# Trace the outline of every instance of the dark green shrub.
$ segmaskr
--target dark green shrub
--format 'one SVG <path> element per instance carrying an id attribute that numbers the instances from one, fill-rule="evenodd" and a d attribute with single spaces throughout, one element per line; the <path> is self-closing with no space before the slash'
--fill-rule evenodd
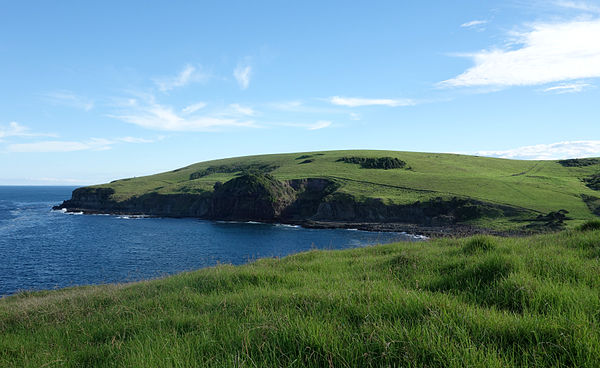
<path id="1" fill-rule="evenodd" d="M 211 166 L 205 169 L 190 174 L 189 180 L 194 180 L 206 176 L 217 173 L 232 173 L 248 171 L 266 173 L 268 173 L 278 168 L 279 167 L 275 165 L 261 164 L 240 164 L 238 165 L 231 165 Z"/>
<path id="2" fill-rule="evenodd" d="M 406 162 L 401 160 L 397 158 L 387 157 L 374 158 L 354 157 L 342 157 L 335 162 L 342 162 L 355 164 L 359 164 L 362 168 L 373 169 L 385 169 L 383 170 L 402 168 L 406 167 Z"/>
<path id="3" fill-rule="evenodd" d="M 577 229 L 581 231 L 589 231 L 600 230 L 600 220 L 590 220 L 583 224 L 578 227 Z"/>
<path id="4" fill-rule="evenodd" d="M 582 167 L 589 166 L 597 164 L 600 164 L 600 159 L 596 158 L 578 158 L 574 159 L 570 159 L 562 160 L 558 161 L 558 163 L 565 167 Z"/>
<path id="5" fill-rule="evenodd" d="M 583 180 L 590 189 L 596 190 L 600 190 L 600 174 L 595 174 L 585 179 L 583 179 Z"/>

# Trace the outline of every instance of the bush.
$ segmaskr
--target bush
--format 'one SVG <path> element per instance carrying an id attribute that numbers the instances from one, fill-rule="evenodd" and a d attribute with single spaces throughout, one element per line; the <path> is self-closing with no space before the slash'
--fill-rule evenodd
<path id="1" fill-rule="evenodd" d="M 596 190 L 600 190 L 600 174 L 595 174 L 583 180 L 590 189 Z"/>
<path id="2" fill-rule="evenodd" d="M 336 161 L 348 163 L 359 164 L 362 168 L 373 169 L 382 169 L 386 170 L 391 169 L 402 168 L 406 167 L 406 162 L 401 160 L 397 158 L 387 157 L 374 158 L 354 157 L 342 157 Z"/>
<path id="3" fill-rule="evenodd" d="M 577 229 L 581 231 L 589 231 L 600 230 L 600 220 L 590 220 L 583 224 L 578 227 Z"/>
<path id="4" fill-rule="evenodd" d="M 597 164 L 600 164 L 600 159 L 594 158 L 582 158 L 578 159 L 570 159 L 562 160 L 558 161 L 558 163 L 565 167 L 582 167 L 589 166 Z"/>

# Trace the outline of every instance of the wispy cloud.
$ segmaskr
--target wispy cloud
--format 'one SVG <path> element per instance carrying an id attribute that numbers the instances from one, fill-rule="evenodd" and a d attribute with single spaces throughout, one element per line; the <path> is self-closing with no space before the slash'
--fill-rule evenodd
<path id="1" fill-rule="evenodd" d="M 244 64 L 240 64 L 234 69 L 233 74 L 241 89 L 247 89 L 250 83 L 251 76 L 252 72 L 252 68 L 250 65 Z"/>
<path id="2" fill-rule="evenodd" d="M 364 98 L 346 97 L 334 96 L 329 98 L 329 102 L 335 105 L 351 107 L 372 106 L 387 106 L 391 107 L 406 106 L 412 106 L 416 104 L 416 101 L 409 99 L 370 99 Z"/>
<path id="3" fill-rule="evenodd" d="M 62 152 L 85 151 L 85 150 L 100 151 L 111 149 L 113 145 L 120 143 L 151 143 L 155 140 L 133 137 L 123 137 L 114 139 L 94 138 L 81 141 L 69 141 L 51 140 L 26 143 L 11 144 L 7 145 L 6 150 L 10 152 L 29 153 L 43 153 Z"/>
<path id="4" fill-rule="evenodd" d="M 600 157 L 600 140 L 589 140 L 585 141 L 567 141 L 548 144 L 543 144 L 521 147 L 513 149 L 496 151 L 480 151 L 476 153 L 477 155 L 493 157 L 516 159 L 546 160 L 553 159 L 577 158 L 586 157 Z"/>
<path id="5" fill-rule="evenodd" d="M 471 20 L 473 21 L 466 22 L 460 25 L 460 27 L 465 28 L 470 28 L 474 27 L 481 26 L 488 23 L 488 21 L 486 20 Z"/>
<path id="6" fill-rule="evenodd" d="M 67 152 L 87 150 L 103 150 L 110 149 L 110 141 L 103 139 L 93 139 L 84 142 L 74 141 L 44 141 L 28 143 L 11 144 L 6 147 L 9 152 Z"/>
<path id="7" fill-rule="evenodd" d="M 554 4 L 560 7 L 576 10 L 587 12 L 596 13 L 600 13 L 600 6 L 592 4 L 588 2 L 578 1 L 556 1 Z"/>
<path id="8" fill-rule="evenodd" d="M 313 123 L 296 123 L 290 122 L 278 123 L 272 124 L 274 125 L 290 127 L 301 128 L 309 130 L 318 130 L 326 128 L 332 126 L 333 122 L 324 120 L 320 120 Z"/>
<path id="9" fill-rule="evenodd" d="M 541 91 L 546 92 L 552 92 L 557 94 L 572 93 L 576 93 L 581 92 L 586 89 L 592 87 L 592 85 L 588 83 L 578 82 L 576 83 L 560 84 L 546 88 Z"/>
<path id="10" fill-rule="evenodd" d="M 331 121 L 327 121 L 321 120 L 322 121 L 318 121 L 313 124 L 308 125 L 307 128 L 309 130 L 317 130 L 329 127 L 333 124 L 332 123 Z"/>
<path id="11" fill-rule="evenodd" d="M 197 103 L 196 103 L 189 105 L 182 109 L 182 113 L 185 114 L 190 114 L 194 113 L 199 110 L 202 109 L 208 105 L 204 102 L 199 102 Z"/>
<path id="12" fill-rule="evenodd" d="M 210 78 L 210 75 L 200 70 L 197 67 L 187 64 L 180 73 L 175 76 L 169 77 L 163 77 L 154 79 L 155 84 L 157 85 L 160 91 L 165 92 L 169 91 L 176 88 L 185 86 L 189 84 L 194 83 L 203 82 Z"/>
<path id="13" fill-rule="evenodd" d="M 322 106 L 322 101 L 326 101 L 330 104 L 330 99 L 324 99 L 320 98 L 316 99 L 320 103 L 317 105 L 311 104 L 301 100 L 296 100 L 272 102 L 264 104 L 265 107 L 269 109 L 287 112 L 292 112 L 304 114 L 347 114 L 347 110 L 342 108 L 326 106 Z"/>
<path id="14" fill-rule="evenodd" d="M 54 134 L 46 133 L 42 133 L 32 132 L 31 129 L 16 122 L 11 122 L 6 126 L 0 126 L 0 139 L 10 137 L 23 137 L 46 136 L 57 136 Z"/>
<path id="15" fill-rule="evenodd" d="M 108 116 L 118 119 L 127 123 L 134 124 L 149 129 L 165 131 L 213 131 L 228 127 L 256 127 L 255 121 L 240 118 L 240 110 L 232 111 L 231 108 L 224 111 L 218 111 L 211 114 L 196 114 L 191 108 L 188 113 L 180 114 L 173 107 L 157 103 L 153 95 L 144 95 L 141 100 L 136 100 L 135 104 L 120 106 L 121 111 Z"/>
<path id="16" fill-rule="evenodd" d="M 352 112 L 352 113 L 349 114 L 350 119 L 353 120 L 360 120 L 361 118 L 360 114 Z"/>
<path id="17" fill-rule="evenodd" d="M 0 139 L 2 138 L 14 136 L 26 136 L 30 134 L 28 128 L 19 124 L 16 122 L 11 122 L 5 127 L 0 126 Z"/>
<path id="18" fill-rule="evenodd" d="M 298 111 L 304 107 L 304 105 L 302 101 L 298 100 L 293 100 L 291 101 L 287 101 L 273 102 L 269 104 L 269 108 L 270 107 L 277 110 L 288 111 L 294 111 L 294 112 Z"/>
<path id="19" fill-rule="evenodd" d="M 235 103 L 229 105 L 230 108 L 234 114 L 239 115 L 252 116 L 256 115 L 256 111 L 249 107 L 240 105 L 240 104 Z"/>
<path id="20" fill-rule="evenodd" d="M 138 137 L 134 137 L 126 136 L 128 137 L 123 137 L 117 138 L 114 140 L 115 142 L 136 143 L 152 143 L 158 140 L 161 140 L 165 137 L 160 137 L 157 139 L 150 139 Z"/>
<path id="21" fill-rule="evenodd" d="M 600 77 L 600 19 L 585 21 L 575 21 L 559 23 L 541 23 L 530 26 L 528 31 L 512 33 L 516 40 L 517 48 L 483 50 L 467 56 L 473 59 L 475 65 L 456 77 L 439 83 L 443 87 L 500 86 L 498 87 L 535 85 L 579 79 Z"/>
<path id="22" fill-rule="evenodd" d="M 58 91 L 53 91 L 43 94 L 43 98 L 48 102 L 54 105 L 66 106 L 87 111 L 91 111 L 94 107 L 94 101 L 90 99 L 76 94 L 70 91 L 64 90 L 60 90 Z"/>

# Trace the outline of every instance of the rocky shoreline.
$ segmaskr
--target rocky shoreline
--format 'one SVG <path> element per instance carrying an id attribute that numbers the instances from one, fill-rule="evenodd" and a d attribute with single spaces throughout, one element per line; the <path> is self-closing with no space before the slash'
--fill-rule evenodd
<path id="1" fill-rule="evenodd" d="M 409 223 L 389 222 L 351 222 L 329 221 L 302 220 L 292 221 L 256 221 L 256 219 L 245 219 L 231 220 L 228 221 L 243 222 L 258 222 L 268 224 L 272 224 L 291 225 L 314 229 L 343 229 L 376 232 L 388 232 L 403 233 L 430 238 L 464 237 L 478 235 L 513 236 L 524 236 L 530 234 L 529 232 L 501 231 L 465 225 L 443 226 L 427 226 Z M 101 215 L 124 216 L 152 218 L 195 218 L 199 220 L 212 221 L 224 221 L 222 220 L 190 216 L 169 216 L 152 214 L 148 214 L 140 212 L 135 213 L 119 211 L 111 212 L 79 208 L 75 208 L 67 209 L 60 206 L 54 206 L 52 210 L 89 215 Z"/>

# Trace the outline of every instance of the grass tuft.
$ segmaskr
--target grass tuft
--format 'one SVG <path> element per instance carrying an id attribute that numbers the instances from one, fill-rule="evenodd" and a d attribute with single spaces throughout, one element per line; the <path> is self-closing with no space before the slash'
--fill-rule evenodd
<path id="1" fill-rule="evenodd" d="M 463 252 L 467 254 L 472 254 L 478 252 L 487 252 L 495 249 L 497 245 L 496 241 L 493 237 L 489 236 L 485 236 L 481 235 L 482 236 L 475 236 L 469 239 L 466 243 L 462 248 Z"/>
<path id="2" fill-rule="evenodd" d="M 593 231 L 600 230 L 600 220 L 590 220 L 579 226 L 577 229 L 581 231 Z"/>

